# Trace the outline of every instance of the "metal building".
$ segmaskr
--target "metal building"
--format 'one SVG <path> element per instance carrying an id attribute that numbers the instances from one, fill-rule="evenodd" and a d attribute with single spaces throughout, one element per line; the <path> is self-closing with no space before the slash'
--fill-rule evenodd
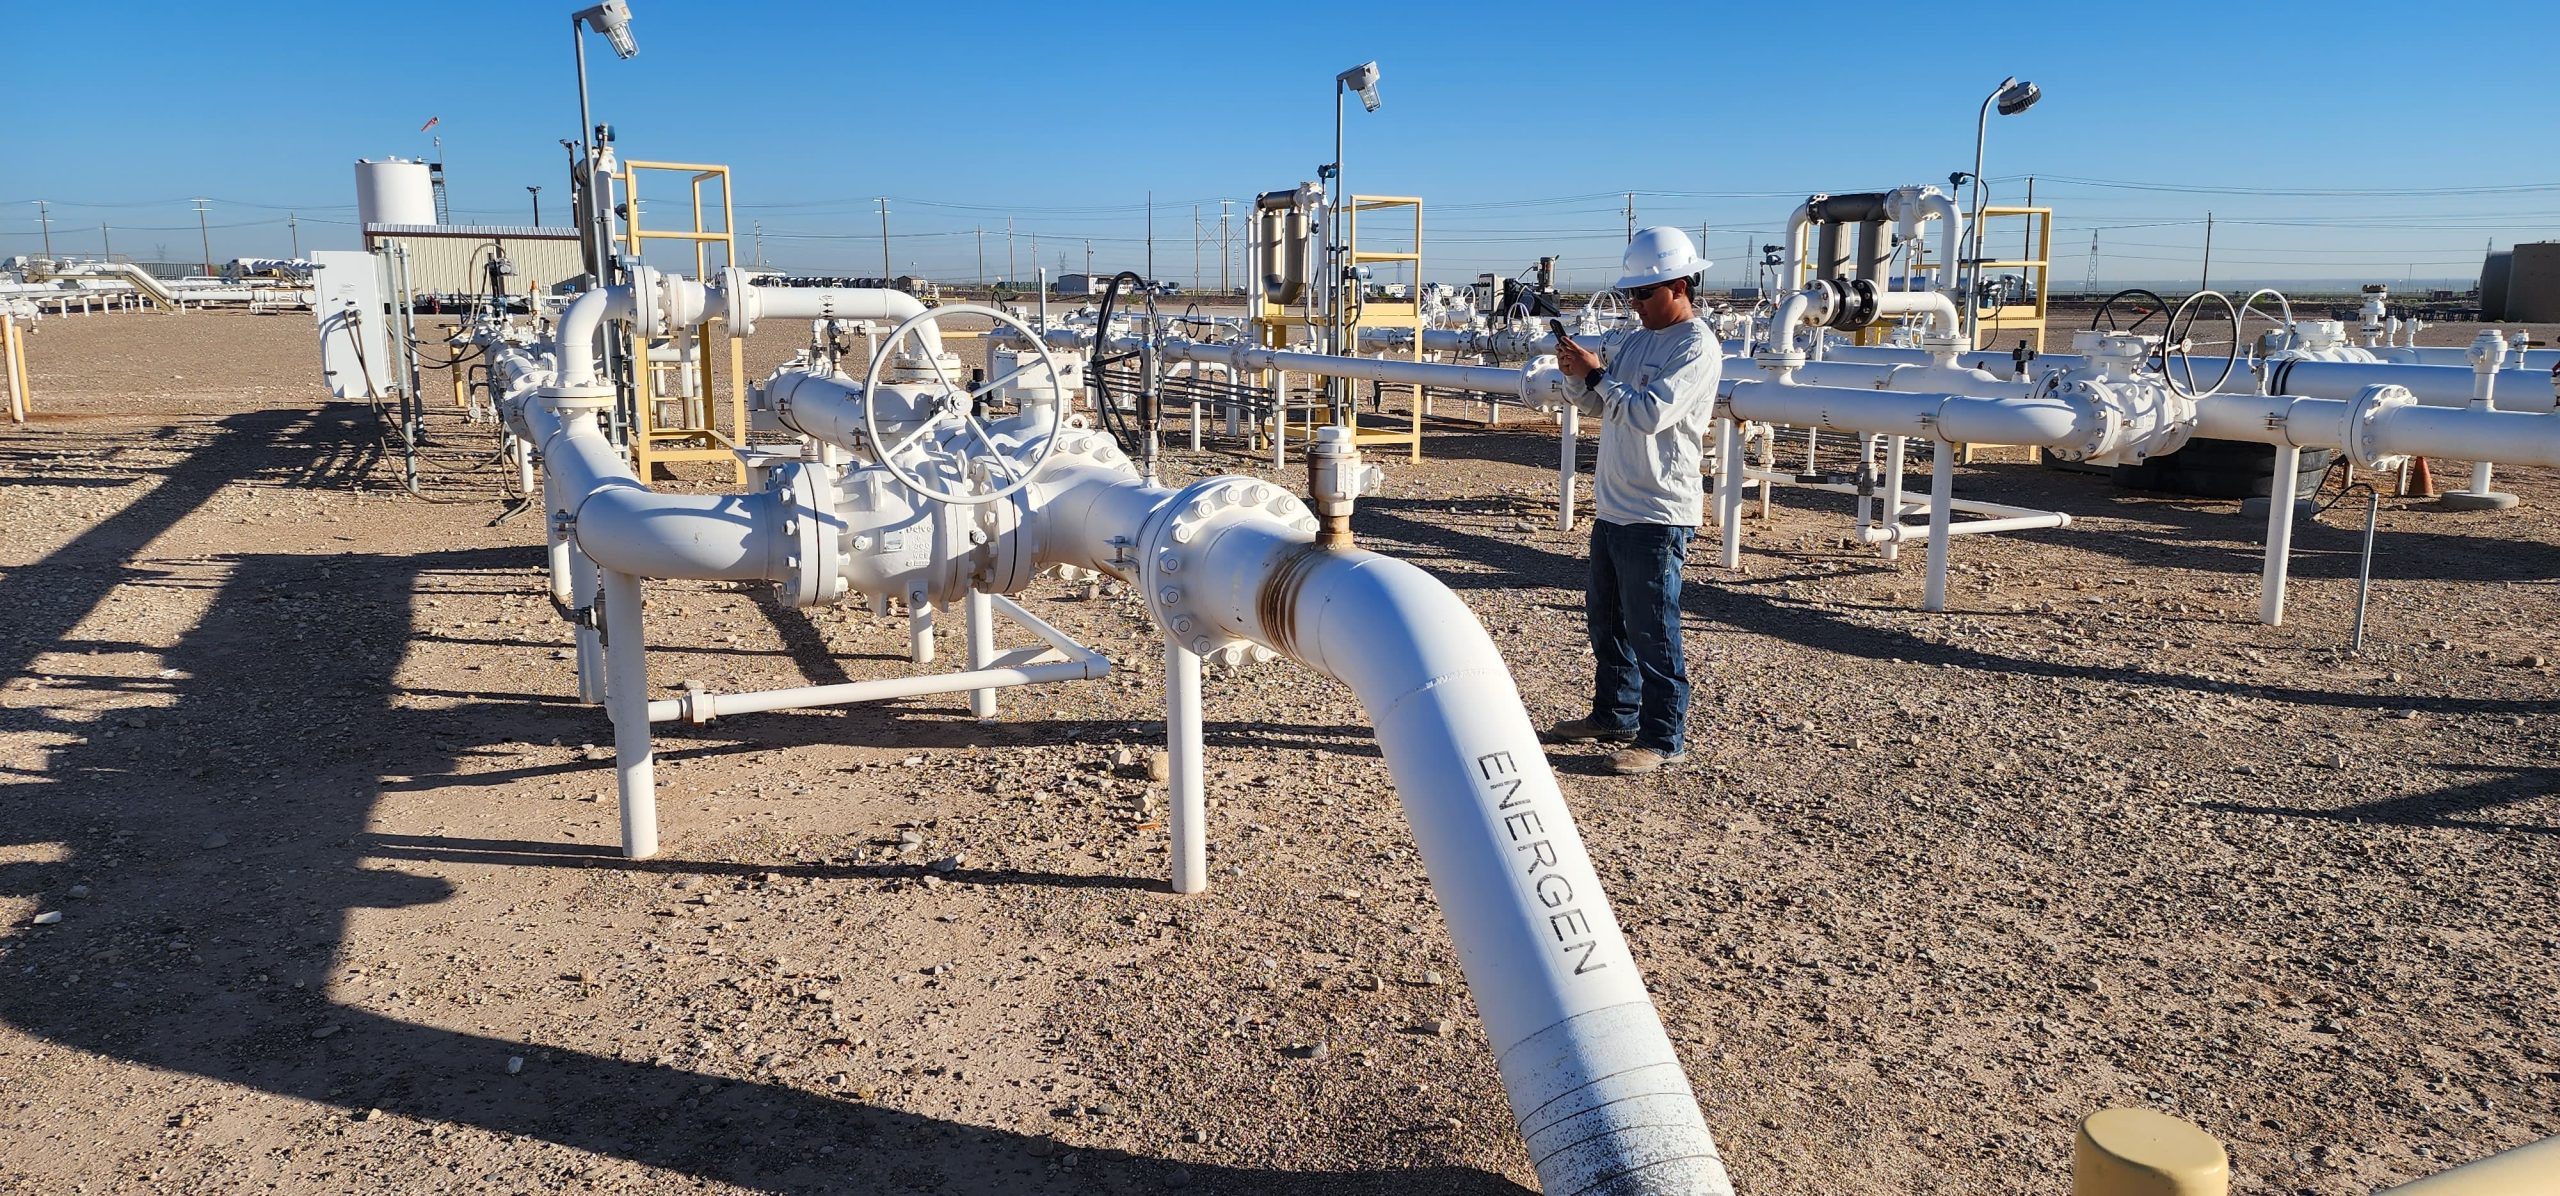
<path id="1" fill-rule="evenodd" d="M 487 285 L 486 266 L 492 254 L 501 249 L 516 268 L 507 290 L 514 294 L 546 290 L 584 273 L 577 229 L 563 227 L 366 224 L 362 235 L 366 250 L 397 244 L 408 247 L 410 278 L 419 295 L 462 296 L 484 293 Z"/>
<path id="2" fill-rule="evenodd" d="M 2560 242 L 2521 243 L 2513 247 L 2505 289 L 2502 319 L 2512 322 L 2560 322 Z"/>

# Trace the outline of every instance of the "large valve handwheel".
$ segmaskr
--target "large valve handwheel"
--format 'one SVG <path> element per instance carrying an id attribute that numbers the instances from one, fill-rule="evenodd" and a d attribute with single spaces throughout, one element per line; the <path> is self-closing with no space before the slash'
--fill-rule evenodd
<path id="1" fill-rule="evenodd" d="M 2227 296 L 2217 291 L 2205 290 L 2192 294 L 2172 311 L 2160 353 L 2160 373 L 2173 392 L 2183 398 L 2193 399 L 2216 393 L 2234 374 L 2243 354 L 2240 314 Z M 2230 334 L 2229 348 L 2219 374 L 2210 385 L 2198 387 L 2191 356 L 2199 346 L 2193 338 L 2198 325 L 2208 318 L 2204 305 L 2218 301 Z M 2209 354 L 2210 346 L 2224 343 L 2216 340 L 2205 344 Z"/>
<path id="2" fill-rule="evenodd" d="M 974 415 L 978 399 L 1035 370 L 1045 371 L 1063 407 L 1066 389 L 1063 375 L 1043 339 L 1014 315 L 992 307 L 973 304 L 950 304 L 929 309 L 903 322 L 878 346 L 863 382 L 865 431 L 879 461 L 897 480 L 919 495 L 946 503 L 979 504 L 1006 497 L 1022 489 L 1047 461 L 1059 438 L 1053 433 L 1041 436 L 1029 460 L 1019 460 L 993 437 Z M 892 446 L 882 434 L 877 403 L 870 398 L 880 393 L 882 370 L 897 349 L 926 325 L 963 315 L 988 317 L 1013 329 L 1039 352 L 1039 363 L 1020 366 L 974 389 L 953 380 L 932 352 L 923 353 L 937 377 L 937 392 L 926 399 L 919 425 Z M 955 491 L 942 488 L 909 470 L 898 458 L 938 429 L 962 430 L 975 438 L 982 451 L 977 457 L 1010 480 L 1004 486 L 988 490 Z"/>
<path id="3" fill-rule="evenodd" d="M 2089 330 L 2129 333 L 2138 333 L 2149 322 L 2168 313 L 2172 306 L 2156 292 L 2143 288 L 2128 288 L 2114 293 L 2106 298 L 2092 315 Z M 2116 315 L 2115 306 L 2117 301 L 2135 297 L 2147 298 L 2150 302 L 2148 308 L 2127 304 L 2136 315 L 2130 324 L 2120 323 Z"/>

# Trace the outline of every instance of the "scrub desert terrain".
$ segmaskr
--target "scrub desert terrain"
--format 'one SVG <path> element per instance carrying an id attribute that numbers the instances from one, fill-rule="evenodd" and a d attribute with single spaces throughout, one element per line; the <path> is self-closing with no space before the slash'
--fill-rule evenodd
<path id="1" fill-rule="evenodd" d="M 201 312 L 45 320 L 29 342 L 39 416 L 0 439 L 0 1190 L 36 1193 L 250 1192 L 1515 1193 L 1532 1180 L 1456 959 L 1366 720 L 1344 689 L 1284 662 L 1209 676 L 1212 889 L 1170 894 L 1160 785 L 1161 659 L 1137 596 L 1041 582 L 1025 604 L 1115 660 L 1112 678 L 1005 693 L 989 722 L 952 696 L 660 728 L 661 857 L 620 858 L 606 716 L 576 701 L 568 639 L 542 588 L 539 516 L 512 519 L 489 428 L 437 414 L 424 499 L 398 494 L 373 412 L 323 396 L 308 316 Z M 1845 498 L 1783 491 L 1733 574 L 1693 552 L 1684 604 L 1695 700 L 1690 761 L 1658 776 L 1604 777 L 1592 750 L 1557 749 L 1562 785 L 1742 1193 L 2064 1193 L 2074 1123 L 2096 1108 L 2138 1104 L 2189 1117 L 2230 1145 L 2237 1193 L 2362 1194 L 2560 1130 L 2560 475 L 2502 470 L 2522 508 L 2478 514 L 2383 500 L 2364 652 L 2349 655 L 2362 497 L 2299 528 L 2288 622 L 2256 623 L 2259 527 L 2227 503 L 2144 495 L 2000 454 L 1958 471 L 1963 494 L 2072 511 L 2072 528 L 1958 540 L 1949 613 L 1918 611 L 1922 561 L 1843 546 Z M 1553 426 L 1524 416 L 1484 429 L 1445 405 L 1421 464 L 1386 458 L 1387 486 L 1354 520 L 1364 545 L 1413 560 L 1457 589 L 1501 644 L 1540 723 L 1583 712 L 1582 535 L 1553 530 Z M 792 611 L 751 586 L 650 585 L 652 686 L 731 690 L 902 674 L 905 622 L 859 609 Z M 1241 454 L 1176 452 L 1172 473 L 1271 472 Z M 749 346 L 759 377 L 802 335 L 778 322 Z"/>

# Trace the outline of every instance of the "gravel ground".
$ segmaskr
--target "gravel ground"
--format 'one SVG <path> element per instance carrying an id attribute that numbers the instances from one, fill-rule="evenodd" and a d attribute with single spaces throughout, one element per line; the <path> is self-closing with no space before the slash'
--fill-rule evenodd
<path id="1" fill-rule="evenodd" d="M 41 419 L 0 439 L 0 1094 L 0 1188 L 31 1191 L 699 1191 L 1500 1193 L 1532 1181 L 1453 954 L 1367 727 L 1343 689 L 1281 664 L 1210 679 L 1213 888 L 1170 896 L 1160 798 L 1142 763 L 1160 730 L 1160 664 L 1137 599 L 1034 587 L 1032 608 L 1115 658 L 1113 679 L 1006 694 L 1000 719 L 971 720 L 958 697 L 733 719 L 660 737 L 663 858 L 619 859 L 604 715 L 577 702 L 529 520 L 508 521 L 482 432 L 443 416 L 428 501 L 393 496 L 369 412 L 319 398 L 308 317 L 198 313 L 47 321 L 31 344 Z M 2289 624 L 2254 623 L 2256 545 L 2228 504 L 2128 495 L 2078 475 L 1992 462 L 1960 472 L 1966 494 L 2072 510 L 2073 529 L 1959 541 L 1950 614 L 1919 613 L 1920 552 L 1893 564 L 1841 546 L 1843 499 L 1783 494 L 1736 575 L 1693 563 L 1686 604 L 1696 701 L 1692 762 L 1653 778 L 1608 778 L 1578 749 L 1555 764 L 1743 1192 L 2063 1192 L 2075 1118 L 2105 1105 L 2142 1104 L 2189 1116 L 2230 1143 L 2240 1192 L 2359 1193 L 2560 1130 L 2560 910 L 2554 900 L 2560 737 L 2560 477 L 2510 469 L 2523 509 L 2468 515 L 2385 501 L 2366 652 L 2344 654 L 2360 535 L 2344 508 L 2301 530 Z M 1490 431 L 1450 423 L 1357 519 L 1364 541 L 1443 576 L 1498 636 L 1540 721 L 1581 711 L 1580 539 L 1551 530 L 1552 434 L 1524 423 Z M 652 682 L 728 689 L 901 673 L 904 623 L 855 611 L 789 612 L 737 586 L 651 586 Z M 1182 474 L 1253 468 L 1216 452 L 1177 462 Z M 759 370 L 792 347 L 779 331 L 753 345 Z"/>

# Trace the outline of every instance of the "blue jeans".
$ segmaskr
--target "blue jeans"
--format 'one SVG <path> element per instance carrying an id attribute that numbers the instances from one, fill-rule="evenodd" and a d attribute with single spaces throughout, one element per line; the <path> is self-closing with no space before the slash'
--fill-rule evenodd
<path id="1" fill-rule="evenodd" d="M 1636 745 L 1669 755 L 1683 752 L 1690 690 L 1682 647 L 1680 596 L 1686 552 L 1696 529 L 1656 524 L 1618 524 L 1595 520 L 1592 526 L 1590 579 L 1586 593 L 1586 615 L 1596 663 L 1591 720 L 1602 727 L 1634 730 Z"/>

